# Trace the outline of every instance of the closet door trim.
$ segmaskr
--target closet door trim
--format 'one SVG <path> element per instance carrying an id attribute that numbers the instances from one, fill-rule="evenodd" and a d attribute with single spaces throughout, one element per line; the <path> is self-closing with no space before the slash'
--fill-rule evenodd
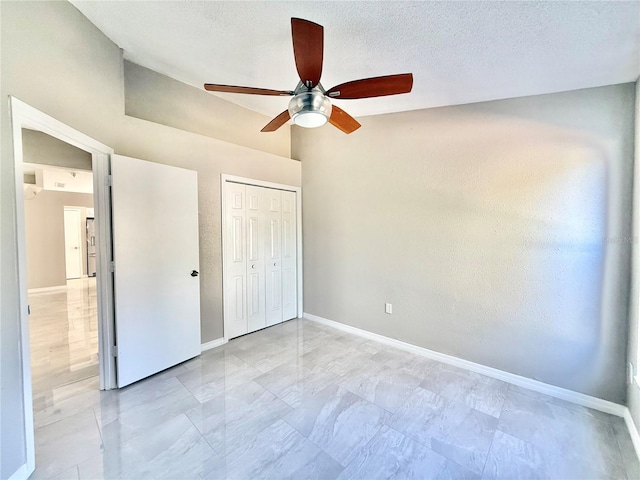
<path id="1" fill-rule="evenodd" d="M 221 174 L 221 232 L 222 246 L 223 268 L 223 302 L 224 300 L 224 291 L 225 277 L 227 270 L 226 264 L 227 260 L 226 247 L 226 238 L 225 191 L 227 183 L 234 183 L 294 192 L 296 193 L 296 223 L 297 289 L 297 317 L 302 319 L 303 311 L 303 269 L 302 260 L 303 256 L 302 245 L 302 208 L 301 187 L 264 181 L 250 178 L 225 174 Z M 224 318 L 224 342 L 228 341 L 226 322 L 226 318 Z M 223 318 L 224 316 L 224 304 L 223 306 Z"/>

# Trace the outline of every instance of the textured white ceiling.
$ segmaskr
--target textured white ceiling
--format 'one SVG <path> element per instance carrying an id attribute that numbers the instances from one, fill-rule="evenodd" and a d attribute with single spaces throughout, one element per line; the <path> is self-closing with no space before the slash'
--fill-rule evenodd
<path id="1" fill-rule="evenodd" d="M 297 81 L 291 41 L 290 18 L 299 16 L 325 26 L 325 61 L 321 82 L 326 88 L 349 80 L 411 71 L 414 75 L 414 88 L 410 94 L 374 99 L 336 101 L 353 116 L 376 114 L 563 91 L 635 81 L 640 74 L 640 1 L 500 2 L 473 1 L 413 2 L 380 1 L 364 2 L 300 1 L 296 2 L 132 1 L 85 1 L 72 0 L 73 4 L 124 51 L 126 59 L 200 88 L 206 82 L 280 89 L 294 89 Z M 273 116 L 286 109 L 287 98 L 218 94 L 224 98 L 253 110 Z"/>

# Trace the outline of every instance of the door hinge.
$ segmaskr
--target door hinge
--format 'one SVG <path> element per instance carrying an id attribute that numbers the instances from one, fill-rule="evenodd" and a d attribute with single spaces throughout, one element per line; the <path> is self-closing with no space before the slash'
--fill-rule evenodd
<path id="1" fill-rule="evenodd" d="M 109 264 L 109 271 L 113 273 L 114 271 L 115 273 L 115 261 L 110 261 Z"/>
<path id="2" fill-rule="evenodd" d="M 112 349 L 112 355 L 113 357 L 117 357 L 118 355 L 118 348 L 117 346 L 113 346 Z"/>
<path id="3" fill-rule="evenodd" d="M 106 176 L 106 186 L 111 187 L 112 185 L 112 175 L 110 174 Z"/>

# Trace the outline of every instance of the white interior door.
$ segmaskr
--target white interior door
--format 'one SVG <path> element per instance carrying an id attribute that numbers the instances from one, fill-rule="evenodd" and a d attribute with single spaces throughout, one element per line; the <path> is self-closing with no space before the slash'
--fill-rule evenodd
<path id="1" fill-rule="evenodd" d="M 265 242 L 266 246 L 266 323 L 268 327 L 283 321 L 282 302 L 282 276 L 281 253 L 281 223 L 282 219 L 281 204 L 281 191 L 273 189 L 265 189 L 267 199 L 266 228 Z"/>
<path id="2" fill-rule="evenodd" d="M 189 359 L 200 354 L 200 300 L 199 279 L 196 273 L 199 268 L 197 173 L 189 170 L 116 155 L 111 156 L 112 184 L 112 206 L 115 306 L 118 386 L 122 387 Z"/>
<path id="3" fill-rule="evenodd" d="M 74 279 L 82 277 L 82 250 L 81 245 L 82 241 L 81 232 L 81 213 L 79 209 L 64 208 L 64 227 L 66 276 L 67 279 Z"/>
<path id="4" fill-rule="evenodd" d="M 225 325 L 225 337 L 232 338 L 248 333 L 246 301 L 246 284 L 247 262 L 245 253 L 246 247 L 246 185 L 234 183 L 225 183 L 224 191 L 225 199 L 225 212 L 224 210 L 226 228 L 223 234 L 225 238 L 225 254 L 223 294 Z"/>
<path id="5" fill-rule="evenodd" d="M 296 193 L 289 191 L 281 191 L 282 217 L 282 258 L 281 262 L 282 266 L 282 298 L 283 320 L 288 320 L 297 317 L 297 223 L 296 200 Z"/>

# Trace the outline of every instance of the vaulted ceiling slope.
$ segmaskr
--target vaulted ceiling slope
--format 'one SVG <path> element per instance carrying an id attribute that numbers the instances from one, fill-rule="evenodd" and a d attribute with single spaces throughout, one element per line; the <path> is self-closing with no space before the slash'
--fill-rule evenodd
<path id="1" fill-rule="evenodd" d="M 325 27 L 325 58 L 322 81 L 326 88 L 350 80 L 394 73 L 413 72 L 415 81 L 412 94 L 391 97 L 337 102 L 355 116 L 377 114 L 556 92 L 636 81 L 640 73 L 640 1 L 532 1 L 528 2 L 484 1 L 399 2 L 393 1 L 349 2 L 317 1 L 280 2 L 174 1 L 70 1 L 114 42 L 122 48 L 128 60 L 199 88 L 206 82 L 289 90 L 296 86 L 297 78 L 291 42 L 290 17 L 309 19 Z M 223 98 L 272 117 L 286 108 L 287 98 L 220 94 Z"/>

